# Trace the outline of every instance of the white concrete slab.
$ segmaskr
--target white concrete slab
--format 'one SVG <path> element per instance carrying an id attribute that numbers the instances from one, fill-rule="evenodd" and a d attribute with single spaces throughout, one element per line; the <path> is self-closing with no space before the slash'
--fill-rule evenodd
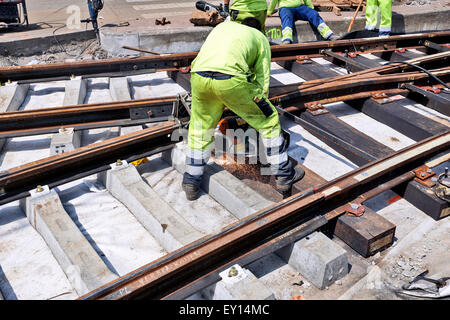
<path id="1" fill-rule="evenodd" d="M 96 78 L 88 80 L 88 87 L 87 94 L 85 100 L 85 104 L 108 102 L 114 101 L 111 95 L 110 90 L 109 78 Z M 118 127 L 113 127 L 111 128 L 105 128 L 85 130 L 83 132 L 81 145 L 83 146 L 97 142 L 104 141 L 116 137 L 120 134 Z"/>
<path id="2" fill-rule="evenodd" d="M 325 105 L 326 109 L 334 114 L 341 120 L 363 133 L 394 150 L 399 150 L 415 143 L 415 141 L 402 134 L 388 126 L 383 124 L 351 107 L 347 104 L 342 102 L 330 104 Z"/>
<path id="3" fill-rule="evenodd" d="M 4 170 L 47 157 L 52 134 L 7 139 L 3 152 L 0 156 L 0 169 Z M 29 110 L 40 109 L 46 107 L 52 107 L 61 106 L 63 103 L 65 86 L 63 81 L 57 82 L 43 83 L 30 85 L 27 96 L 24 101 L 21 107 L 21 110 Z"/>
<path id="4" fill-rule="evenodd" d="M 115 164 L 111 165 L 112 169 L 103 174 L 99 174 L 99 178 L 107 188 L 110 193 L 130 210 L 139 222 L 156 238 L 163 248 L 170 252 L 175 250 L 201 238 L 202 236 L 200 232 L 196 230 L 194 226 L 188 223 L 183 216 L 179 214 L 166 203 L 143 179 L 134 166 L 125 162 L 118 166 Z"/>
<path id="5" fill-rule="evenodd" d="M 170 78 L 167 76 L 167 72 L 159 72 L 135 76 L 129 77 L 130 81 L 130 86 L 131 94 L 132 98 L 137 99 L 142 99 L 155 97 L 172 96 L 185 92 L 185 90 Z"/>
<path id="6" fill-rule="evenodd" d="M 305 80 L 298 76 L 288 71 L 277 64 L 278 63 L 273 62 L 271 64 L 271 77 L 272 77 L 277 80 L 284 84 L 290 84 L 297 83 L 305 81 Z"/>
<path id="7" fill-rule="evenodd" d="M 44 240 L 30 224 L 17 201 L 0 207 L 0 289 L 6 300 L 35 300 L 58 299 L 74 299 L 78 297 L 75 291 L 70 284 L 65 274 L 51 252 Z"/>
<path id="8" fill-rule="evenodd" d="M 142 176 L 157 193 L 164 200 L 198 230 L 205 235 L 219 231 L 222 228 L 238 220 L 235 217 L 207 194 L 202 191 L 201 196 L 195 201 L 188 201 L 185 196 L 184 192 L 181 187 L 182 175 L 175 170 L 159 157 L 154 157 L 147 163 L 142 165 Z"/>
<path id="9" fill-rule="evenodd" d="M 349 160 L 335 151 L 323 142 L 295 123 L 285 118 L 281 118 L 282 127 L 289 132 L 291 141 L 288 153 L 291 157 L 298 161 L 322 177 L 327 180 L 331 180 L 359 167 Z"/>
<path id="10" fill-rule="evenodd" d="M 123 275 L 136 269 L 162 256 L 167 253 L 159 244 L 135 218 L 126 207 L 108 193 L 104 187 L 96 182 L 96 175 L 80 180 L 75 181 L 57 188 L 65 209 L 76 224 L 110 269 L 118 275 Z"/>

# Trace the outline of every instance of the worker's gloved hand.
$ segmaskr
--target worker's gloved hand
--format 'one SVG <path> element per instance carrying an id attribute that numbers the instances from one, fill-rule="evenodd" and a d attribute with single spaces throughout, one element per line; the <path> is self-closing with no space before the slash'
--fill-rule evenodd
<path id="1" fill-rule="evenodd" d="M 229 4 L 224 4 L 224 11 L 227 13 L 229 13 Z"/>

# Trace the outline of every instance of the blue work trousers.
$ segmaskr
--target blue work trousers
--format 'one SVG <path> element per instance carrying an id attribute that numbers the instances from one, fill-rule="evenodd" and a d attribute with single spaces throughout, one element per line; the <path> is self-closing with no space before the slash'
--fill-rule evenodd
<path id="1" fill-rule="evenodd" d="M 287 27 L 294 29 L 294 25 L 295 21 L 300 20 L 309 21 L 314 27 L 314 28 L 318 29 L 319 25 L 323 23 L 324 21 L 320 16 L 317 11 L 305 5 L 301 5 L 297 7 L 283 7 L 279 8 L 279 15 L 281 19 L 282 27 L 283 31 Z"/>

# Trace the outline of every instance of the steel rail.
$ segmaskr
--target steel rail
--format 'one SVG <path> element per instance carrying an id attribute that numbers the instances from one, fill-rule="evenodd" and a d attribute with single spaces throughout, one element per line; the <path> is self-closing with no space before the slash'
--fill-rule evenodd
<path id="1" fill-rule="evenodd" d="M 72 151 L 60 154 L 35 161 L 13 168 L 0 172 L 0 205 L 6 203 L 15 198 L 19 195 L 32 189 L 39 185 L 46 185 L 53 184 L 57 181 L 61 181 L 80 174 L 112 163 L 119 159 L 126 159 L 132 156 L 148 152 L 179 142 L 172 137 L 173 132 L 181 126 L 175 121 L 169 121 L 147 129 L 142 130 L 76 149 Z"/>
<path id="2" fill-rule="evenodd" d="M 120 102 L 88 104 L 63 107 L 56 107 L 0 113 L 0 138 L 7 138 L 47 133 L 55 133 L 62 127 L 70 127 L 76 130 L 80 130 L 105 127 L 119 125 L 134 125 L 162 121 L 167 121 L 170 117 L 174 115 L 174 103 L 177 97 L 164 97 L 158 98 L 124 101 Z"/>
<path id="3" fill-rule="evenodd" d="M 331 221 L 344 214 L 347 206 L 346 204 L 327 213 L 306 218 L 280 231 L 274 238 L 239 256 L 188 284 L 162 297 L 161 300 L 182 300 L 220 280 L 219 273 L 223 270 L 230 267 L 235 264 L 243 266 L 247 265 L 275 251 L 295 242 L 300 239 L 325 226 Z M 408 182 L 416 176 L 413 171 L 409 171 L 401 175 L 366 192 L 350 202 L 363 203 L 381 193 Z M 312 194 L 317 193 L 313 188 L 299 195 L 298 200 Z"/>
<path id="4" fill-rule="evenodd" d="M 364 92 L 372 92 L 385 89 L 388 90 L 399 88 L 399 84 L 409 82 L 407 83 L 431 78 L 426 73 L 420 72 L 405 72 L 403 73 L 372 76 L 347 78 L 343 80 L 336 80 L 336 78 L 326 78 L 321 80 L 328 80 L 328 82 L 310 84 L 306 82 L 300 85 L 296 90 L 289 93 L 285 93 L 278 96 L 271 97 L 271 101 L 281 107 L 286 107 L 293 103 L 302 102 L 308 102 L 333 99 L 335 101 L 346 101 L 351 100 L 353 94 L 361 94 Z M 445 69 L 431 70 L 432 75 L 450 77 L 450 67 Z"/>
<path id="5" fill-rule="evenodd" d="M 174 113 L 173 107 L 176 97 L 155 98 L 108 103 L 102 103 L 61 107 L 57 107 L 0 113 L 0 138 L 7 138 L 57 132 L 62 127 L 71 127 L 75 130 L 80 130 L 105 127 L 117 125 L 133 125 L 152 122 L 165 121 Z M 320 82 L 309 81 L 284 87 L 271 88 L 270 100 L 278 107 L 285 108 L 294 105 L 305 107 L 305 103 L 328 103 L 340 101 L 346 101 L 370 97 L 374 92 L 397 93 L 407 92 L 398 88 L 400 83 L 406 82 L 412 83 L 416 80 L 428 78 L 428 74 L 421 72 L 405 72 L 397 74 L 379 74 L 375 72 L 369 72 L 343 78 L 340 76 L 324 79 Z M 450 66 L 433 71 L 437 75 L 450 75 Z M 431 57 L 420 62 L 434 60 L 437 57 Z"/>
<path id="6" fill-rule="evenodd" d="M 190 53 L 164 54 L 156 56 L 143 56 L 132 58 L 119 58 L 90 61 L 79 61 L 68 63 L 58 63 L 38 65 L 16 66 L 0 68 L 0 83 L 11 81 L 35 82 L 43 80 L 61 80 L 68 79 L 74 76 L 120 76 L 133 74 L 146 73 L 152 70 L 174 70 L 189 67 L 198 52 L 188 52 Z M 335 52 L 358 51 L 369 53 L 375 50 L 390 50 L 394 48 L 413 46 L 418 46 L 420 41 L 431 39 L 436 43 L 448 43 L 450 31 L 442 31 L 440 32 L 421 33 L 381 38 L 370 38 L 329 41 L 323 41 L 286 45 L 275 45 L 271 47 L 273 61 L 284 59 L 294 60 L 300 55 L 323 55 L 322 50 L 332 48 Z"/>
<path id="7" fill-rule="evenodd" d="M 308 196 L 295 195 L 258 212 L 223 229 L 217 234 L 208 236 L 175 251 L 93 291 L 79 298 L 82 299 L 121 299 L 144 298 L 159 299 L 221 267 L 230 261 L 252 250 L 256 247 L 270 240 L 285 228 L 293 225 L 297 222 L 322 212 L 327 213 L 375 187 L 381 183 L 388 181 L 421 165 L 424 160 L 436 154 L 449 151 L 450 141 L 450 131 L 422 141 L 384 158 L 357 169 L 318 188 L 317 192 Z"/>

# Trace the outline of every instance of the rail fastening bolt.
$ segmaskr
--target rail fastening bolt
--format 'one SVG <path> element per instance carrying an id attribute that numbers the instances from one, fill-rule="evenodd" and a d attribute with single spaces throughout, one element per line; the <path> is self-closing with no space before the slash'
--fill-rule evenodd
<path id="1" fill-rule="evenodd" d="M 237 276 L 238 275 L 238 271 L 234 266 L 230 268 L 228 276 L 231 277 Z"/>
<path id="2" fill-rule="evenodd" d="M 39 193 L 44 191 L 44 188 L 40 185 L 39 184 L 36 188 L 36 192 L 38 192 Z"/>
<path id="3" fill-rule="evenodd" d="M 123 164 L 122 160 L 118 159 L 116 162 L 116 166 L 122 166 Z"/>

